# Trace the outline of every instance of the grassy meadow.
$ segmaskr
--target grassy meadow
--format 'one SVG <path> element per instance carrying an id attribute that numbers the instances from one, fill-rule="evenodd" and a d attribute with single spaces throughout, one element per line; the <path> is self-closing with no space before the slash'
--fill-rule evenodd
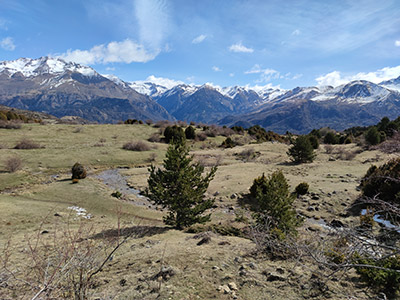
<path id="1" fill-rule="evenodd" d="M 141 199 L 133 193 L 118 199 L 110 195 L 115 191 L 96 176 L 104 171 L 118 168 L 130 187 L 141 190 L 146 187 L 150 163 L 161 165 L 167 148 L 165 143 L 146 141 L 160 130 L 150 125 L 107 125 L 23 124 L 21 129 L 8 130 L 0 128 L 0 246 L 3 264 L 6 256 L 9 270 L 34 281 L 34 271 L 28 272 L 33 258 L 32 243 L 40 254 L 53 249 L 49 245 L 61 247 L 70 232 L 81 231 L 82 240 L 93 241 L 93 249 L 109 240 L 108 249 L 112 249 L 113 237 L 118 239 L 129 236 L 95 277 L 88 293 L 90 299 L 323 299 L 369 299 L 371 293 L 352 272 L 337 280 L 325 283 L 329 288 L 322 293 L 312 283 L 316 273 L 315 266 L 306 262 L 270 260 L 255 255 L 256 247 L 251 239 L 220 234 L 216 232 L 186 233 L 165 227 L 162 221 L 165 211 L 158 207 L 134 204 Z M 293 165 L 286 153 L 290 145 L 276 142 L 253 143 L 228 149 L 218 147 L 226 137 L 218 136 L 203 141 L 189 142 L 194 159 L 209 167 L 218 164 L 218 170 L 206 194 L 216 199 L 211 224 L 228 227 L 242 228 L 248 225 L 238 215 L 251 220 L 251 213 L 242 204 L 255 177 L 281 169 L 293 190 L 301 181 L 309 184 L 311 197 L 295 200 L 295 207 L 306 219 L 301 229 L 301 236 L 308 234 L 323 234 L 324 228 L 312 221 L 323 220 L 326 224 L 337 218 L 346 224 L 357 224 L 359 218 L 346 215 L 346 211 L 359 194 L 357 187 L 361 178 L 372 164 L 382 164 L 390 157 L 378 151 L 363 151 L 355 144 L 335 145 L 332 153 L 327 154 L 323 144 L 319 147 L 315 161 L 307 164 Z M 38 290 L 21 282 L 7 285 L 0 282 L 0 299 L 32 299 Z M 71 179 L 71 167 L 77 161 L 87 168 L 88 176 L 73 185 Z M 152 147 L 147 151 L 129 151 L 121 148 L 129 141 L 145 141 Z M 19 156 L 23 167 L 12 174 L 6 170 L 6 159 Z M 41 148 L 24 150 L 13 148 L 24 138 L 39 144 Z M 73 292 L 53 295 L 53 299 L 73 298 Z M 356 153 L 351 160 L 339 159 L 344 151 Z M 207 234 L 211 237 L 209 243 L 197 246 L 197 242 Z M 87 217 L 78 215 L 72 206 L 86 209 Z M 281 279 L 270 281 L 268 275 L 278 273 Z M 104 251 L 100 250 L 93 257 L 104 257 Z M 8 277 L 7 273 L 1 273 L 4 283 Z M 159 273 L 168 266 L 171 271 Z M 246 151 L 252 153 L 251 157 L 246 156 Z"/>

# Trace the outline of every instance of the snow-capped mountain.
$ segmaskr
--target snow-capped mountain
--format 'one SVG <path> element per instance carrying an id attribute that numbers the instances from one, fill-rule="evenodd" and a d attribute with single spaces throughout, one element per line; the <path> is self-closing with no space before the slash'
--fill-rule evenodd
<path id="1" fill-rule="evenodd" d="M 378 84 L 361 80 L 350 82 L 337 87 L 325 86 L 297 87 L 291 90 L 283 90 L 279 88 L 238 86 L 220 88 L 207 84 L 202 86 L 190 85 L 177 85 L 170 89 L 157 87 L 153 92 L 146 92 L 164 107 L 177 119 L 204 122 L 214 122 L 221 116 L 220 124 L 225 125 L 246 124 L 250 125 L 259 124 L 276 131 L 283 132 L 289 129 L 294 132 L 301 132 L 318 127 L 327 126 L 337 129 L 343 129 L 350 126 L 365 125 L 371 124 L 384 116 L 397 117 L 400 113 L 399 103 L 400 95 L 400 77 L 395 79 Z M 131 85 L 134 89 L 139 90 L 137 86 Z M 203 110 L 202 114 L 197 110 Z"/>
<path id="2" fill-rule="evenodd" d="M 78 116 L 91 121 L 104 122 L 115 122 L 129 118 L 158 120 L 174 118 L 161 106 L 149 97 L 138 93 L 122 82 L 116 82 L 115 78 L 111 80 L 101 75 L 91 68 L 57 58 L 42 57 L 38 59 L 21 58 L 17 60 L 0 62 L 0 104 L 21 109 L 35 110 L 61 117 L 68 115 Z"/>
<path id="3" fill-rule="evenodd" d="M 0 72 L 3 73 L 8 74 L 10 77 L 17 73 L 19 73 L 26 77 L 36 76 L 40 75 L 51 74 L 51 75 L 64 73 L 68 71 L 81 74 L 85 76 L 100 76 L 95 70 L 90 67 L 81 65 L 71 62 L 66 62 L 62 59 L 47 57 L 42 57 L 38 59 L 21 58 L 13 61 L 4 61 L 0 62 Z"/>
<path id="4" fill-rule="evenodd" d="M 159 120 L 164 119 L 172 119 L 227 125 L 245 124 L 247 126 L 258 124 L 268 129 L 280 132 L 291 131 L 297 133 L 303 133 L 326 125 L 338 130 L 353 126 L 363 126 L 377 123 L 384 115 L 392 119 L 400 116 L 400 77 L 377 84 L 362 80 L 353 81 L 337 87 L 325 86 L 297 87 L 291 90 L 285 90 L 268 86 L 263 87 L 235 86 L 222 88 L 211 84 L 198 85 L 182 84 L 167 87 L 151 82 L 126 82 L 113 75 L 101 75 L 91 68 L 57 58 L 44 57 L 37 59 L 22 58 L 17 60 L 0 62 L 0 104 L 18 108 L 45 112 L 60 117 L 67 115 L 73 115 L 100 122 L 113 122 L 130 118 Z"/>
<path id="5" fill-rule="evenodd" d="M 400 76 L 397 78 L 381 82 L 379 85 L 384 87 L 390 90 L 391 90 L 395 91 L 400 92 Z"/>

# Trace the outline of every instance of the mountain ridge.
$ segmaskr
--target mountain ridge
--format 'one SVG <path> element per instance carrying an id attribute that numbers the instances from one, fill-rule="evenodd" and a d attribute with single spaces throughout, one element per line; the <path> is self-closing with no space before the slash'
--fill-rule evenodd
<path id="1" fill-rule="evenodd" d="M 43 57 L 38 59 L 32 59 L 22 58 L 17 60 L 0 62 L 0 104 L 17 108 L 39 111 L 51 114 L 57 117 L 62 117 L 68 115 L 74 115 L 92 121 L 113 123 L 130 118 L 160 120 L 164 119 L 175 120 L 165 109 L 148 96 L 139 93 L 127 86 L 119 84 L 101 75 L 91 68 L 62 60 L 58 58 Z"/>

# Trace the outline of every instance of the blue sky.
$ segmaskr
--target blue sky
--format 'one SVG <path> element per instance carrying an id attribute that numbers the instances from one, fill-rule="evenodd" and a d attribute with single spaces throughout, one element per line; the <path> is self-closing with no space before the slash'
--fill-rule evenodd
<path id="1" fill-rule="evenodd" d="M 271 85 L 289 89 L 298 86 L 324 85 L 328 84 L 337 85 L 355 79 L 364 79 L 376 82 L 400 76 L 400 0 L 355 0 L 351 1 L 337 0 L 292 1 L 256 0 L 83 0 L 0 0 L 0 60 L 12 60 L 21 57 L 36 58 L 47 55 L 58 56 L 91 66 L 103 74 L 113 74 L 126 81 L 149 80 L 167 85 L 174 81 L 199 84 L 210 83 L 221 86 L 241 85 L 258 86 Z"/>

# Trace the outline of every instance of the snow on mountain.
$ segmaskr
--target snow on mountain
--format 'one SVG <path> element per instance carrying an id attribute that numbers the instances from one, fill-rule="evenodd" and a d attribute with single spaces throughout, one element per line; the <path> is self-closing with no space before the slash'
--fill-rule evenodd
<path id="1" fill-rule="evenodd" d="M 400 92 L 400 76 L 397 78 L 381 82 L 379 85 L 384 87 L 390 90 L 397 91 L 395 92 Z"/>
<path id="2" fill-rule="evenodd" d="M 60 74 L 64 73 L 68 71 L 81 74 L 85 76 L 98 76 L 99 74 L 93 69 L 87 66 L 83 66 L 72 62 L 67 62 L 62 59 L 58 58 L 44 57 L 36 59 L 22 58 L 16 60 L 10 61 L 4 61 L 0 62 L 0 73 L 7 73 L 10 77 L 17 73 L 21 73 L 24 77 L 28 77 L 41 75 L 48 74 Z"/>
<path id="3" fill-rule="evenodd" d="M 357 103 L 362 104 L 369 103 L 377 101 L 384 101 L 387 97 L 391 95 L 391 91 L 384 87 L 367 81 L 361 80 L 357 80 L 346 84 L 344 84 L 335 88 L 332 88 L 310 99 L 314 101 L 319 101 L 336 100 L 337 102 L 350 103 Z"/>

